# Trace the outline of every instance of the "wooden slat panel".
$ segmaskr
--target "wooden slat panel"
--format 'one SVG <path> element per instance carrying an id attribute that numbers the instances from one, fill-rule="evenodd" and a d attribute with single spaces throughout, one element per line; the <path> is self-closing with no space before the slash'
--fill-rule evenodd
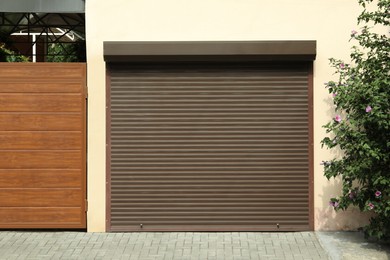
<path id="1" fill-rule="evenodd" d="M 74 170 L 52 169 L 48 170 L 42 169 L 35 170 L 31 169 L 8 169 L 6 170 L 0 170 L 0 188 L 81 188 L 81 178 L 82 170 Z"/>
<path id="2" fill-rule="evenodd" d="M 59 189 L 49 188 L 51 189 L 35 188 L 30 189 L 22 188 L 17 189 L 0 189 L 0 207 L 54 207 L 52 206 L 61 207 L 76 207 L 80 205 L 80 201 L 82 196 L 82 189 L 68 189 L 70 188 L 62 189 L 64 188 Z"/>
<path id="3" fill-rule="evenodd" d="M 110 107 L 110 180 L 111 184 L 110 201 L 110 228 L 117 231 L 166 230 L 198 231 L 261 230 L 309 230 L 308 98 L 308 73 L 305 67 L 296 66 L 289 68 L 272 69 L 251 67 L 212 67 L 205 69 L 197 67 L 138 69 L 118 65 L 111 70 Z"/>
<path id="4" fill-rule="evenodd" d="M 83 222 L 82 214 L 80 214 L 81 210 L 79 207 L 53 207 L 49 208 L 43 207 L 3 207 L 0 211 L 0 226 L 4 228 L 40 228 L 44 227 L 53 228 L 65 228 L 70 226 L 74 226 L 76 228 L 81 228 L 83 227 L 79 224 Z"/>
<path id="5" fill-rule="evenodd" d="M 64 82 L 71 82 L 77 80 L 81 83 L 81 82 L 85 82 L 86 68 L 85 64 L 69 63 L 52 63 L 48 64 L 42 63 L 3 63 L 0 67 L 0 78 L 3 78 L 7 80 L 11 80 L 14 78 L 25 78 L 27 83 L 31 79 L 41 79 L 49 80 L 58 81 L 59 79 Z"/>
<path id="6" fill-rule="evenodd" d="M 82 121 L 84 117 L 81 113 L 68 113 L 44 114 L 22 113 L 0 113 L 0 131 L 82 131 Z"/>
<path id="7" fill-rule="evenodd" d="M 0 132 L 0 150 L 14 150 L 18 149 L 27 150 L 37 150 L 41 149 L 50 150 L 74 150 L 76 149 L 81 150 L 83 145 L 82 136 L 82 132 L 76 132 L 78 131 L 70 132 L 63 132 L 59 131 L 53 132 L 49 131 L 43 132 L 36 132 L 24 131 L 16 132 L 10 131 L 6 132 L 2 131 L 4 132 Z"/>
<path id="8" fill-rule="evenodd" d="M 86 110 L 85 103 L 86 68 L 85 64 L 45 63 L 1 63 L 0 68 L 0 220 L 0 228 L 86 228 L 86 221 Z"/>
<path id="9" fill-rule="evenodd" d="M 63 151 L 59 150 L 53 151 L 0 151 L 0 164 L 3 169 L 49 169 L 53 168 L 66 169 L 80 169 L 82 160 L 80 151 Z"/>
<path id="10" fill-rule="evenodd" d="M 36 79 L 32 79 L 27 82 L 22 78 L 15 78 L 8 80 L 10 82 L 5 82 L 6 78 L 1 84 L 0 93 L 82 93 L 83 86 L 78 81 L 74 83 L 70 82 L 71 83 L 65 82 L 55 82 L 48 80 Z"/>
<path id="11" fill-rule="evenodd" d="M 0 97 L 0 112 L 79 112 L 82 110 L 81 95 L 82 94 L 28 94 L 30 95 L 22 94 L 2 94 Z"/>

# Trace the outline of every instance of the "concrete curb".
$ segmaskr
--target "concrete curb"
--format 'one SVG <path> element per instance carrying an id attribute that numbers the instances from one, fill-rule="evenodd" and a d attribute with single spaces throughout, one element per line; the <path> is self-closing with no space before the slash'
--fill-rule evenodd
<path id="1" fill-rule="evenodd" d="M 331 260 L 373 260 L 390 260 L 390 245 L 386 245 L 372 242 L 368 242 L 364 237 L 363 232 L 342 231 L 344 232 L 315 232 L 319 242 L 324 249 L 328 254 Z"/>

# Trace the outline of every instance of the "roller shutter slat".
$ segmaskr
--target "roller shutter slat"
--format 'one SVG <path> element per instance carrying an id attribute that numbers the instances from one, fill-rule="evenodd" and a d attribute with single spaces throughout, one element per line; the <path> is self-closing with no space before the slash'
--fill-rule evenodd
<path id="1" fill-rule="evenodd" d="M 254 67 L 238 67 L 201 69 L 202 67 L 137 69 L 119 65 L 111 68 L 110 109 L 110 138 L 111 146 L 110 165 L 111 177 L 110 226 L 113 231 L 141 230 L 140 223 L 152 230 L 248 230 L 250 225 L 255 230 L 309 230 L 308 117 L 308 74 L 306 68 L 276 69 L 258 69 Z"/>

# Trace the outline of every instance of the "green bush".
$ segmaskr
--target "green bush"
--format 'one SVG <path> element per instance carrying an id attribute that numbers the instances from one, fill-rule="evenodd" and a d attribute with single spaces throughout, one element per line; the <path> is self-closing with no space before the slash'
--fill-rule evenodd
<path id="1" fill-rule="evenodd" d="M 358 16 L 358 23 L 363 26 L 360 30 L 351 32 L 351 39 L 359 44 L 351 48 L 351 64 L 337 59 L 330 59 L 331 66 L 335 68 L 339 80 L 327 82 L 326 87 L 332 95 L 336 112 L 332 121 L 323 126 L 328 134 L 322 141 L 322 145 L 330 149 L 339 149 L 343 150 L 343 157 L 323 162 L 324 168 L 324 175 L 329 179 L 333 177 L 341 177 L 342 183 L 342 196 L 331 198 L 329 203 L 337 210 L 344 210 L 353 205 L 358 206 L 361 211 L 369 211 L 374 213 L 369 225 L 364 228 L 366 236 L 377 239 L 390 240 L 390 108 L 390 44 L 388 30 L 390 23 L 390 0 L 358 0 L 364 11 Z M 377 26 L 387 26 L 387 32 L 383 34 L 375 33 Z M 368 11 L 368 5 L 375 3 L 376 7 L 374 11 Z"/>
<path id="2" fill-rule="evenodd" d="M 46 61 L 49 62 L 85 62 L 86 60 L 86 50 L 85 41 L 80 40 L 72 43 L 52 43 L 48 45 L 47 56 Z"/>
<path id="3" fill-rule="evenodd" d="M 14 52 L 6 48 L 5 44 L 2 44 L 0 41 L 0 62 L 27 62 L 29 61 L 28 57 L 22 56 L 24 55 L 17 54 Z"/>

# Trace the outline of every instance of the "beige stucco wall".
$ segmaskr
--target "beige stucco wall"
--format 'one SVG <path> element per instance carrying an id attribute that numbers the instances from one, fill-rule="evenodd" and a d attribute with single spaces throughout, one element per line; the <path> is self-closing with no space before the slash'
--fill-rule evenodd
<path id="1" fill-rule="evenodd" d="M 359 215 L 354 212 L 335 214 L 328 206 L 329 197 L 338 193 L 337 182 L 329 182 L 323 177 L 322 168 L 319 163 L 331 157 L 328 151 L 321 149 L 320 142 L 325 133 L 321 126 L 331 119 L 333 115 L 328 95 L 323 83 L 331 79 L 333 71 L 328 66 L 328 57 L 349 58 L 349 35 L 352 29 L 356 29 L 356 17 L 360 10 L 355 0 L 234 0 L 166 0 L 162 1 L 150 0 L 113 0 L 109 1 L 90 0 L 86 2 L 86 17 L 88 76 L 89 97 L 88 102 L 88 187 L 89 208 L 88 215 L 88 232 L 105 231 L 105 147 L 105 64 L 103 60 L 103 41 L 183 41 L 288 40 L 317 40 L 317 56 L 314 66 L 314 175 L 315 229 L 346 229 L 355 228 L 361 221 Z"/>

